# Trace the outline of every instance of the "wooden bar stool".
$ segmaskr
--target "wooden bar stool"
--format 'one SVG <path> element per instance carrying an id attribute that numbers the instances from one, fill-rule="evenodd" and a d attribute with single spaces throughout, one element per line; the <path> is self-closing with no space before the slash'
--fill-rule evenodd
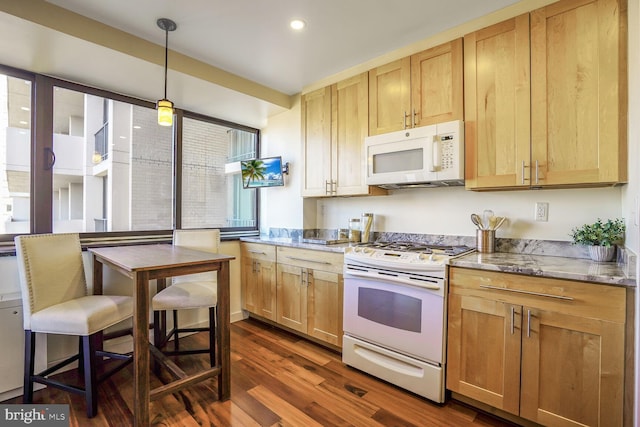
<path id="1" fill-rule="evenodd" d="M 154 345 L 166 355 L 179 355 L 208 353 L 211 367 L 216 366 L 216 352 L 215 345 L 216 341 L 217 305 L 217 272 L 208 272 L 191 275 L 174 277 L 171 285 L 157 293 L 152 299 L 152 308 L 154 312 Z M 216 229 L 205 229 L 201 230 L 175 230 L 173 236 L 173 245 L 213 253 L 218 253 L 220 241 L 220 232 Z M 178 327 L 178 310 L 207 308 L 209 312 L 209 327 L 182 328 Z M 209 347 L 205 349 L 181 350 L 179 343 L 179 333 L 209 331 Z M 166 315 L 166 311 L 172 311 L 173 321 L 173 329 L 167 333 L 166 326 L 162 320 L 162 314 Z M 167 343 L 173 336 L 173 350 L 165 349 Z"/>

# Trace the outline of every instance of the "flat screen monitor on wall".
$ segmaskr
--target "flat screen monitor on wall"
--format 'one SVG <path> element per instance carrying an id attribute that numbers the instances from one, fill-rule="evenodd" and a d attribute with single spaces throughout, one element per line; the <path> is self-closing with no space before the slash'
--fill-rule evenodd
<path id="1" fill-rule="evenodd" d="M 284 186 L 282 163 L 282 159 L 279 155 L 278 157 L 261 158 L 249 160 L 240 161 L 243 186 L 245 188 L 256 188 L 267 187 Z"/>

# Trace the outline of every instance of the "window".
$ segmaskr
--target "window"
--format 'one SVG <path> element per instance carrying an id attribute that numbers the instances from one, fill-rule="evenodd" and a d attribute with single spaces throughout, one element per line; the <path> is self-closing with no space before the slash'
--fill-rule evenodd
<path id="1" fill-rule="evenodd" d="M 229 165 L 242 159 L 256 157 L 259 145 L 259 130 L 179 110 L 174 128 L 158 126 L 155 104 L 125 96 L 0 66 L 0 240 L 11 240 L 13 234 L 55 232 L 101 233 L 105 232 L 163 234 L 174 228 L 220 228 L 224 234 L 257 233 L 257 191 L 242 189 L 239 173 L 229 173 Z M 38 119 L 31 130 L 32 116 Z M 32 93 L 39 94 L 31 102 Z M 33 157 L 30 147 L 36 147 Z"/>
<path id="2" fill-rule="evenodd" d="M 33 81 L 26 76 L 23 78 L 0 74 L 0 234 L 16 234 L 29 232 L 31 223 L 30 196 L 31 125 L 32 93 Z"/>
<path id="3" fill-rule="evenodd" d="M 159 230 L 167 230 L 173 228 L 173 163 L 172 128 L 157 126 L 155 109 L 140 106 L 95 95 L 55 86 L 54 94 L 53 150 L 55 154 L 55 163 L 53 167 L 53 232 L 85 232 Z"/>
<path id="4" fill-rule="evenodd" d="M 256 157 L 258 131 L 241 129 L 200 119 L 185 117 L 183 121 L 182 144 L 182 228 L 227 228 L 236 230 L 257 228 L 256 190 L 243 190 L 239 170 L 229 166 L 242 160 Z"/>

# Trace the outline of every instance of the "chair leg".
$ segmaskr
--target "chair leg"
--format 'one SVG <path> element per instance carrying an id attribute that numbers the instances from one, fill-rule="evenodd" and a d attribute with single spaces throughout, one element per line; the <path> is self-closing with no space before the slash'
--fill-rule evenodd
<path id="1" fill-rule="evenodd" d="M 172 310 L 173 318 L 173 328 L 175 332 L 174 335 L 174 351 L 179 351 L 179 343 L 178 322 L 178 311 L 176 310 Z"/>
<path id="2" fill-rule="evenodd" d="M 165 332 L 166 325 L 161 322 L 161 312 L 158 310 L 154 310 L 153 314 L 154 320 L 154 346 L 160 350 L 164 347 L 165 335 L 164 330 Z M 158 376 L 160 372 L 160 366 L 155 357 L 152 357 L 153 371 Z"/>
<path id="3" fill-rule="evenodd" d="M 83 358 L 82 363 L 84 366 L 84 376 L 87 411 L 87 416 L 90 418 L 94 417 L 97 413 L 97 402 L 98 394 L 96 384 L 97 384 L 96 361 L 95 349 L 96 345 L 95 340 L 95 334 L 82 337 L 83 347 Z"/>
<path id="4" fill-rule="evenodd" d="M 23 403 L 32 403 L 33 399 L 34 383 L 33 385 L 32 377 L 34 373 L 36 334 L 30 330 L 25 330 L 25 343 L 24 341 L 25 349 L 24 370 L 23 387 L 24 385 L 23 394 Z"/>
<path id="5" fill-rule="evenodd" d="M 154 329 L 154 345 L 159 349 L 161 349 L 163 340 L 162 333 L 161 317 L 159 309 L 153 312 L 154 321 L 153 319 Z"/>
<path id="6" fill-rule="evenodd" d="M 78 336 L 78 371 L 80 376 L 83 377 L 84 375 L 84 355 L 83 338 L 82 336 Z"/>
<path id="7" fill-rule="evenodd" d="M 211 367 L 217 366 L 216 351 L 216 325 L 217 311 L 215 306 L 209 308 L 209 351 L 210 363 Z"/>

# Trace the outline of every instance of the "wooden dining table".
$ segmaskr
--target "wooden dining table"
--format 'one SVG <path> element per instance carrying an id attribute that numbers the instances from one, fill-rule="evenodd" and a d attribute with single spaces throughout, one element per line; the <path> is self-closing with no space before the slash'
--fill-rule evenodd
<path id="1" fill-rule="evenodd" d="M 134 309 L 133 316 L 134 426 L 148 426 L 150 417 L 150 402 L 177 391 L 208 378 L 217 377 L 218 399 L 222 401 L 230 399 L 230 304 L 229 261 L 236 257 L 194 250 L 169 244 L 152 244 L 111 247 L 92 248 L 88 249 L 93 255 L 93 294 L 101 294 L 103 290 L 103 266 L 105 265 L 132 279 L 133 285 Z M 217 315 L 218 319 L 217 332 L 217 362 L 214 367 L 188 375 L 159 351 L 149 340 L 149 309 L 150 281 L 155 279 L 160 289 L 166 285 L 166 279 L 170 277 L 204 272 L 217 270 Z M 150 361 L 151 355 L 174 376 L 174 381 L 150 390 Z"/>

